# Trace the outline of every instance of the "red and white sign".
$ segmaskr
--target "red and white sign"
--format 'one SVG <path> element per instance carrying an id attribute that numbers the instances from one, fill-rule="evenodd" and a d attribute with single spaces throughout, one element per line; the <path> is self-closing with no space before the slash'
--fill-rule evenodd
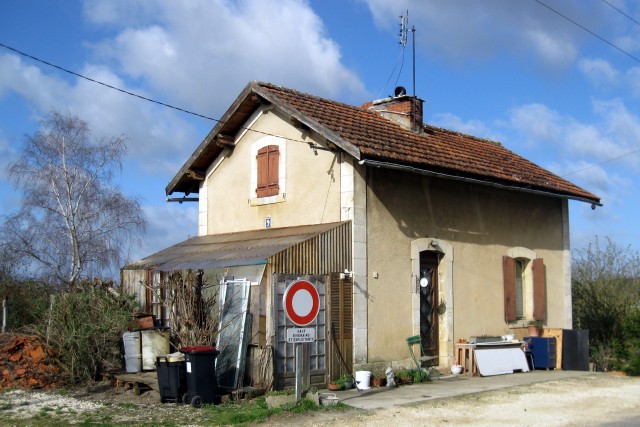
<path id="1" fill-rule="evenodd" d="M 296 280 L 285 291 L 283 301 L 285 312 L 289 319 L 295 324 L 299 326 L 305 326 L 313 322 L 318 314 L 320 306 L 320 301 L 318 292 L 313 284 L 305 280 Z"/>

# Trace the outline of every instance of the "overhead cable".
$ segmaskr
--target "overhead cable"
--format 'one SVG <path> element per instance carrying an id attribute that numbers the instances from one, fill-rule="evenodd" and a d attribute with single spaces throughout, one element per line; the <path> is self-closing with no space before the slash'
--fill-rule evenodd
<path id="1" fill-rule="evenodd" d="M 635 61 L 640 63 L 640 59 L 613 43 L 601 36 L 574 20 L 558 11 L 540 0 L 533 0 L 543 6 L 554 13 L 558 15 L 582 29 L 587 32 L 626 55 Z"/>

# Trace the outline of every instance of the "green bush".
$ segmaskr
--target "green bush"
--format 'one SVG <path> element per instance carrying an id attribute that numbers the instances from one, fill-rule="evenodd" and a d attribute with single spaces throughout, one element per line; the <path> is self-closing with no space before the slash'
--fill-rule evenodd
<path id="1" fill-rule="evenodd" d="M 131 313 L 137 310 L 137 303 L 131 296 L 120 296 L 112 290 L 89 283 L 85 283 L 72 292 L 57 294 L 44 322 L 39 325 L 41 334 L 47 336 L 49 344 L 58 355 L 60 361 L 68 373 L 68 381 L 73 384 L 97 378 L 102 369 L 121 368 L 120 338 L 131 319 Z"/>

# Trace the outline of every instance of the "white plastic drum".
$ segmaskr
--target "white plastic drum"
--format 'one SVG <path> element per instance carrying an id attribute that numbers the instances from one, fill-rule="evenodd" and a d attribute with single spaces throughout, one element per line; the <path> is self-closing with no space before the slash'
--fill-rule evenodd
<path id="1" fill-rule="evenodd" d="M 371 373 L 370 371 L 356 371 L 355 374 L 356 387 L 361 390 L 363 390 L 370 389 L 370 385 Z"/>
<path id="2" fill-rule="evenodd" d="M 125 366 L 126 372 L 130 373 L 141 372 L 141 340 L 140 331 L 134 332 L 125 332 L 122 337 L 123 341 L 125 357 Z"/>
<path id="3" fill-rule="evenodd" d="M 142 370 L 156 370 L 156 357 L 160 355 L 167 355 L 170 351 L 170 330 L 168 329 L 149 329 L 140 331 L 142 338 Z"/>

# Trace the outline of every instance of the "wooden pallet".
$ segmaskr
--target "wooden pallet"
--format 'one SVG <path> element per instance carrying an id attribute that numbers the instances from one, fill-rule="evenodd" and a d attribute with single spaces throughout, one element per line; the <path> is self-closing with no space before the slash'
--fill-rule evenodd
<path id="1" fill-rule="evenodd" d="M 108 372 L 103 374 L 103 379 L 110 382 L 115 387 L 123 387 L 128 390 L 133 388 L 134 394 L 138 396 L 146 391 L 153 390 L 160 392 L 160 390 L 157 378 L 157 374 L 154 370 L 149 372 L 130 373 L 122 372 Z"/>

